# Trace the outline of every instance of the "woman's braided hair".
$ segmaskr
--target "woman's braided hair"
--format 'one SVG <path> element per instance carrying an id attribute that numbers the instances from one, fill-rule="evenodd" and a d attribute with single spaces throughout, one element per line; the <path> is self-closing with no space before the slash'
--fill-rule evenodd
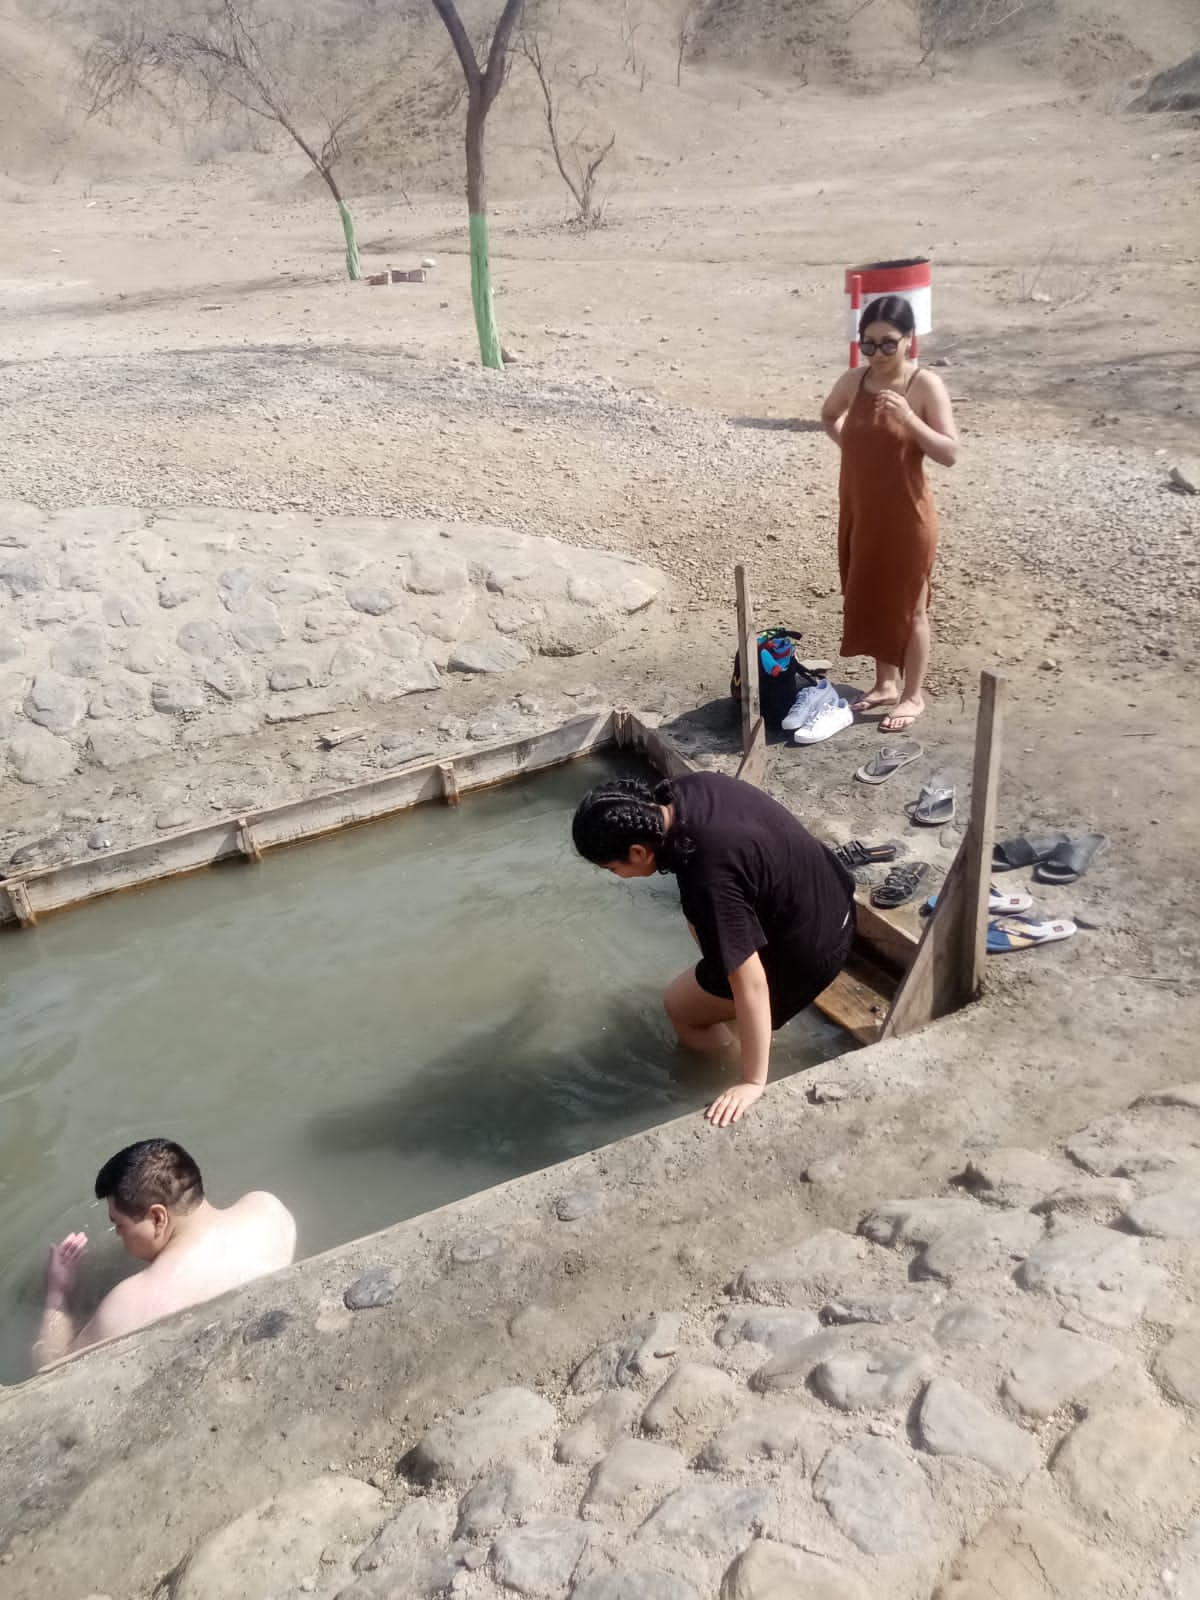
<path id="1" fill-rule="evenodd" d="M 653 788 L 641 779 L 616 779 L 595 787 L 582 798 L 572 823 L 573 842 L 578 853 L 587 861 L 602 866 L 627 861 L 631 847 L 642 843 L 653 852 L 659 873 L 675 872 L 695 848 L 677 824 L 667 828 L 660 808 L 675 803 L 670 781 L 663 781 Z"/>

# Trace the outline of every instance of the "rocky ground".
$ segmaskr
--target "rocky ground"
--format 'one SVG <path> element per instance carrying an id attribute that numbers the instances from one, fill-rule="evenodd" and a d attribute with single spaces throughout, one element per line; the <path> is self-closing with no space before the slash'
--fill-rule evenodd
<path id="1" fill-rule="evenodd" d="M 80 507 L 52 514 L 19 503 L 0 510 L 0 582 L 11 598 L 0 646 L 4 703 L 0 724 L 12 787 L 9 868 L 29 870 L 179 828 L 221 811 L 252 809 L 305 787 L 392 769 L 447 741 L 486 740 L 545 721 L 536 696 L 509 694 L 502 709 L 463 720 L 437 708 L 442 683 L 516 675 L 535 658 L 574 657 L 607 644 L 666 591 L 661 573 L 638 563 L 489 526 L 199 508 L 155 514 L 131 506 Z M 283 771 L 244 763 L 230 741 L 264 733 L 284 743 Z M 58 812 L 52 830 L 22 838 L 23 789 Z M 413 695 L 430 721 L 405 734 L 386 727 L 388 708 Z M 322 733 L 343 753 L 322 765 L 316 746 Z M 367 723 L 352 731 L 346 718 L 366 707 Z"/>
<path id="2" fill-rule="evenodd" d="M 7 1579 L 17 1600 L 40 1593 L 53 1569 L 61 1592 L 83 1594 L 80 1539 L 67 1552 L 53 1535 L 52 1507 L 71 1503 L 79 1531 L 106 1517 L 115 1533 L 88 1557 L 92 1575 L 107 1573 L 130 1516 L 112 1497 L 147 1469 L 146 1445 L 129 1461 L 114 1452 L 117 1416 L 139 1414 L 154 1433 L 192 1392 L 209 1436 L 190 1445 L 166 1432 L 150 1450 L 162 1473 L 189 1459 L 207 1531 L 193 1539 L 199 1506 L 150 1530 L 113 1595 L 147 1591 L 178 1600 L 420 1600 L 440 1594 L 569 1600 L 866 1600 L 1188 1600 L 1200 1591 L 1199 1461 L 1190 1420 L 1200 1401 L 1200 1351 L 1193 1310 L 1200 1273 L 1200 1085 L 1152 1090 L 1044 1150 L 996 1144 L 959 1160 L 936 1138 L 908 1142 L 910 1161 L 945 1175 L 856 1213 L 846 1202 L 872 1146 L 887 1141 L 901 1086 L 920 1109 L 940 1092 L 911 1044 L 883 1075 L 862 1056 L 824 1067 L 807 1104 L 798 1081 L 782 1090 L 775 1119 L 713 1149 L 677 1124 L 375 1237 L 160 1328 L 136 1351 L 119 1342 L 9 1401 Z M 657 1206 L 653 1173 L 671 1170 L 674 1207 L 652 1234 L 653 1284 L 629 1248 L 630 1231 Z M 754 1160 L 741 1210 L 704 1207 L 704 1179 L 719 1182 Z M 301 1364 L 311 1394 L 279 1412 Z M 1014 1030 L 994 1028 L 997 1085 Z M 227 1473 L 222 1518 L 207 1485 Z"/>
<path id="3" fill-rule="evenodd" d="M 1137 120 L 1035 86 L 910 84 L 888 95 L 727 98 L 712 134 L 622 196 L 612 226 L 580 239 L 541 195 L 497 205 L 498 305 L 519 363 L 503 377 L 474 370 L 458 204 L 376 197 L 360 206 L 369 259 L 439 258 L 431 285 L 375 291 L 334 280 L 324 206 L 287 190 L 275 165 L 250 157 L 153 185 L 48 186 L 9 204 L 0 474 L 15 506 L 0 521 L 1 846 L 5 873 L 373 774 L 392 762 L 621 701 L 662 721 L 698 761 L 733 764 L 731 565 L 745 561 L 764 617 L 802 627 L 811 654 L 836 657 L 835 459 L 812 419 L 842 359 L 841 273 L 849 261 L 923 249 L 934 257 L 940 324 L 926 356 L 943 362 L 965 437 L 961 466 L 935 483 L 943 520 L 933 692 L 914 779 L 868 792 L 851 775 L 879 741 L 871 719 L 811 752 L 773 744 L 766 783 L 826 838 L 891 837 L 944 868 L 960 835 L 911 829 L 902 807 L 927 777 L 949 776 L 966 811 L 978 670 L 1006 672 L 1001 828 L 1100 828 L 1111 841 L 1081 884 L 1043 897 L 1081 926 L 1075 940 L 991 966 L 983 1002 L 915 1039 L 844 1057 L 810 1085 L 783 1083 L 729 1136 L 690 1120 L 336 1252 L 0 1397 L 8 1453 L 0 1473 L 0 1578 L 17 1599 L 171 1591 L 200 1600 L 517 1592 L 552 1600 L 878 1593 L 949 1600 L 1189 1600 L 1200 1591 L 1195 1523 L 1196 1091 L 1187 1088 L 1195 1037 L 1196 504 L 1169 471 L 1195 482 L 1196 361 L 1178 322 L 1195 282 L 1196 131 L 1185 119 Z M 502 674 L 455 670 L 481 644 L 511 664 Z M 490 560 L 500 542 L 535 571 L 500 582 Z M 328 751 L 320 736 L 350 723 L 362 736 Z"/>

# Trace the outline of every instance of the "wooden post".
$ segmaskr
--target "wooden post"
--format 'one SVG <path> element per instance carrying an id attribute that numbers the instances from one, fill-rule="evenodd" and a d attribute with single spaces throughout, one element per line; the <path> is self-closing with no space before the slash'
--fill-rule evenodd
<path id="1" fill-rule="evenodd" d="M 897 992 L 882 1031 L 882 1037 L 903 1036 L 970 1002 L 980 991 L 986 952 L 987 912 L 1002 727 L 1002 676 L 986 671 L 982 675 L 974 757 L 970 817 L 964 838 L 938 895 L 937 908 L 929 920 L 912 963 Z"/>
<path id="2" fill-rule="evenodd" d="M 744 565 L 738 564 L 735 569 L 738 635 L 738 654 L 741 689 L 740 707 L 743 755 L 736 776 L 746 781 L 755 782 L 765 761 L 765 727 L 761 716 L 757 651 L 757 633 Z"/>
<path id="3" fill-rule="evenodd" d="M 460 797 L 458 785 L 453 762 L 443 762 L 436 764 L 440 779 L 443 797 L 447 805 L 454 806 L 459 804 Z"/>

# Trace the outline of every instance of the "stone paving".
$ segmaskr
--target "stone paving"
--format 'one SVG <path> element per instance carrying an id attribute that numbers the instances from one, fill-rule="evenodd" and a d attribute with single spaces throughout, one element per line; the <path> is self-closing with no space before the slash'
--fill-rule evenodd
<path id="1" fill-rule="evenodd" d="M 1200 1596 L 1200 1449 L 1193 1423 L 1200 1396 L 1200 1083 L 1158 1092 L 1068 1141 L 1068 1157 L 1004 1148 L 970 1162 L 952 1193 L 881 1201 L 849 1232 L 824 1228 L 732 1269 L 727 1295 L 717 1304 L 646 1310 L 550 1380 L 539 1370 L 536 1332 L 530 1332 L 528 1385 L 491 1390 L 397 1447 L 395 1467 L 364 1482 L 336 1470 L 251 1511 L 195 1547 L 170 1580 L 174 1600 L 411 1600 L 431 1596 L 526 1596 L 552 1600 L 1193 1600 Z M 347 1284 L 345 1302 L 371 1317 L 381 1297 Z M 588 1207 L 564 1208 L 586 1249 Z"/>
<path id="2" fill-rule="evenodd" d="M 616 556 L 479 524 L 237 511 L 206 507 L 150 512 L 124 505 L 88 506 L 48 513 L 25 503 L 0 504 L 0 778 L 53 789 L 81 769 L 97 768 L 97 778 L 175 750 L 365 703 L 384 703 L 439 688 L 447 676 L 510 673 L 538 655 L 565 656 L 596 648 L 656 601 L 665 584 L 657 570 Z M 88 842 L 95 849 L 109 848 L 102 828 Z"/>

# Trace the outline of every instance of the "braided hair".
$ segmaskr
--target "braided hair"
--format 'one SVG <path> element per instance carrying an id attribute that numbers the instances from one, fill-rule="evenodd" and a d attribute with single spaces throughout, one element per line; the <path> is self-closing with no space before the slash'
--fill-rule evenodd
<path id="1" fill-rule="evenodd" d="M 641 843 L 653 852 L 659 873 L 676 872 L 695 847 L 677 823 L 667 828 L 661 808 L 673 804 L 674 797 L 670 781 L 663 781 L 653 788 L 641 779 L 616 779 L 592 788 L 579 803 L 572 824 L 573 842 L 578 853 L 592 864 L 603 866 L 627 861 L 631 847 Z"/>

